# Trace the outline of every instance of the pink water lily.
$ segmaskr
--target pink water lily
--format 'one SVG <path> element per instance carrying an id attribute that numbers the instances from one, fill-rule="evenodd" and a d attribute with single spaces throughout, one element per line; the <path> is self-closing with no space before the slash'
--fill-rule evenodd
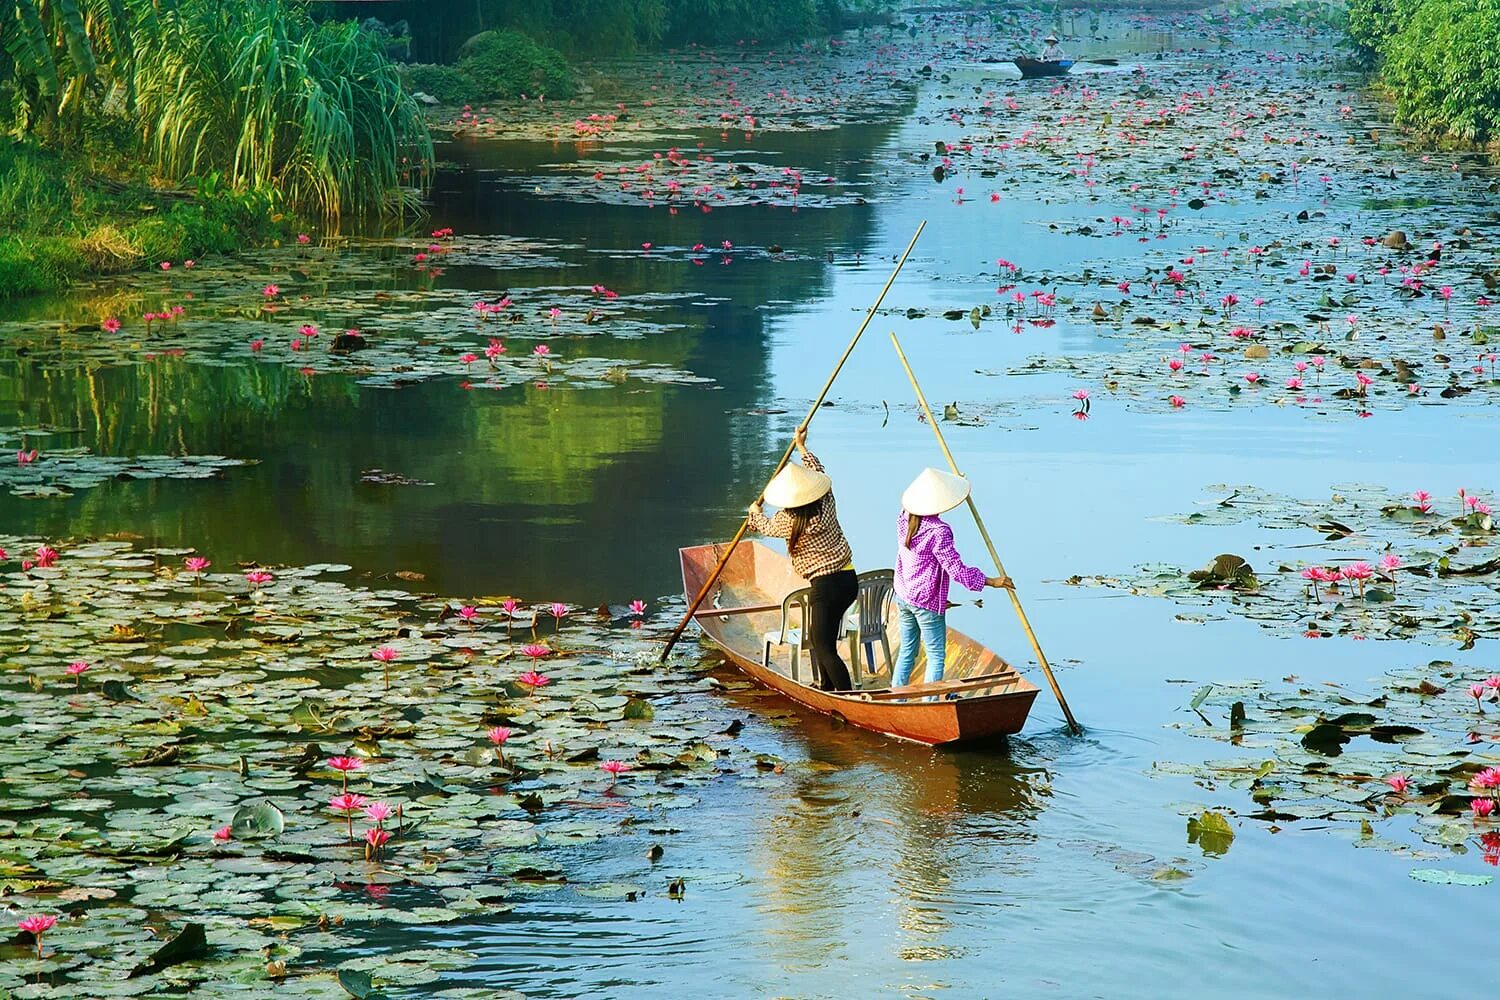
<path id="1" fill-rule="evenodd" d="M 81 676 L 90 669 L 90 664 L 86 661 L 80 661 L 70 662 L 65 669 L 66 673 L 75 678 L 75 689 L 81 688 Z"/>
<path id="2" fill-rule="evenodd" d="M 1470 787 L 1476 790 L 1495 790 L 1500 789 L 1500 767 L 1489 767 L 1478 772 L 1469 780 Z"/>
<path id="3" fill-rule="evenodd" d="M 1413 783 L 1408 776 L 1404 774 L 1395 774 L 1385 779 L 1387 783 L 1397 795 L 1405 795 Z"/>
<path id="4" fill-rule="evenodd" d="M 212 838 L 215 842 L 222 843 L 232 840 L 232 826 L 227 824 L 215 830 L 212 834 Z"/>
<path id="5" fill-rule="evenodd" d="M 384 801 L 376 801 L 369 804 L 364 810 L 364 814 L 379 827 L 383 828 L 384 821 L 396 813 L 394 808 Z"/>
<path id="6" fill-rule="evenodd" d="M 533 698 L 539 689 L 552 683 L 550 678 L 533 670 L 528 670 L 518 675 L 517 682 L 528 688 Z"/>
<path id="7" fill-rule="evenodd" d="M 185 568 L 190 572 L 199 574 L 211 565 L 211 561 L 206 558 L 200 557 L 189 557 L 184 560 Z"/>
<path id="8" fill-rule="evenodd" d="M 389 664 L 399 658 L 399 652 L 392 646 L 380 646 L 371 652 L 371 658 L 382 663 L 385 689 L 389 691 Z"/>
<path id="9" fill-rule="evenodd" d="M 245 572 L 244 576 L 246 580 L 253 588 L 257 589 L 262 585 L 272 582 L 274 578 L 273 574 L 264 570 L 253 570 Z"/>
<path id="10" fill-rule="evenodd" d="M 646 602 L 637 598 L 631 602 L 629 606 L 630 614 L 638 616 L 644 614 L 647 607 Z"/>
<path id="11" fill-rule="evenodd" d="M 18 922 L 17 926 L 22 931 L 32 934 L 35 942 L 37 958 L 40 962 L 43 956 L 43 934 L 56 925 L 58 917 L 45 914 L 39 914 L 24 918 Z"/>
<path id="12" fill-rule="evenodd" d="M 601 769 L 610 774 L 611 778 L 610 786 L 612 788 L 619 775 L 631 770 L 631 765 L 623 761 L 617 760 L 606 760 L 600 763 Z"/>
<path id="13" fill-rule="evenodd" d="M 391 834 L 382 828 L 376 826 L 366 831 L 365 839 L 366 843 L 366 860 L 378 860 L 381 856 L 384 847 L 390 840 Z"/>
<path id="14" fill-rule="evenodd" d="M 346 820 L 346 835 L 352 843 L 352 815 L 365 807 L 367 801 L 365 797 L 357 794 L 345 792 L 343 794 L 333 797 L 329 800 L 329 804 L 332 809 L 343 813 Z"/>
<path id="15" fill-rule="evenodd" d="M 1475 820 L 1487 819 L 1495 811 L 1496 803 L 1494 799 L 1486 798 L 1477 798 L 1470 801 L 1470 809 Z"/>
<path id="16" fill-rule="evenodd" d="M 347 756 L 340 756 L 327 759 L 326 764 L 329 768 L 338 771 L 341 775 L 343 783 L 342 791 L 347 792 L 347 782 L 349 773 L 363 768 L 363 760 L 357 757 Z"/>

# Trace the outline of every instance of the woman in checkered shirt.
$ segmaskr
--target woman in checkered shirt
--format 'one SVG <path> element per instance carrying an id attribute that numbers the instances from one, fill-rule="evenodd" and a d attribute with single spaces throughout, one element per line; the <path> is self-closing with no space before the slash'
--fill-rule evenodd
<path id="1" fill-rule="evenodd" d="M 782 509 L 769 519 L 763 512 L 760 499 L 749 507 L 748 527 L 760 535 L 785 539 L 793 568 L 811 584 L 807 628 L 817 686 L 824 690 L 847 690 L 852 686 L 848 669 L 839 653 L 838 642 L 844 617 L 858 595 L 858 579 L 852 563 L 852 552 L 838 521 L 831 480 L 818 459 L 805 448 L 806 427 L 799 427 L 793 439 L 803 464 L 787 464 L 767 486 L 763 499 Z"/>

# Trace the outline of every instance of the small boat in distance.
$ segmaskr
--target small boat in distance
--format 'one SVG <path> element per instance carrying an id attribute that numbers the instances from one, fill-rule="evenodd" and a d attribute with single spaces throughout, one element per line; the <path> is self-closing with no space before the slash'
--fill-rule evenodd
<path id="1" fill-rule="evenodd" d="M 1024 56 L 1017 57 L 1012 60 L 1020 72 L 1023 78 L 1037 78 L 1066 75 L 1076 60 L 1067 59 L 1046 61 Z"/>
<path id="2" fill-rule="evenodd" d="M 735 666 L 761 684 L 810 709 L 865 729 L 930 746 L 976 741 L 1020 732 L 1039 690 L 996 653 L 950 627 L 944 680 L 936 683 L 913 683 L 901 688 L 889 688 L 890 666 L 878 659 L 874 670 L 866 660 L 856 672 L 856 690 L 828 693 L 792 677 L 790 646 L 774 646 L 766 664 L 764 636 L 781 628 L 781 606 L 785 596 L 807 585 L 785 556 L 759 542 L 742 542 L 735 548 L 708 603 L 693 618 Z M 726 542 L 680 549 L 684 591 L 690 603 L 722 557 Z M 892 653 L 898 648 L 894 614 L 884 624 Z M 913 678 L 924 676 L 926 654 L 921 654 Z"/>

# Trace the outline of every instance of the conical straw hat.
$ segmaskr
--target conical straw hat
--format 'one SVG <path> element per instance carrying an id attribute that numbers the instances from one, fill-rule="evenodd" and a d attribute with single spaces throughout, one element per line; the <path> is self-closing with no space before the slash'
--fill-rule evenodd
<path id="1" fill-rule="evenodd" d="M 799 507 L 816 501 L 831 490 L 832 480 L 825 474 L 808 469 L 799 464 L 789 463 L 769 483 L 764 493 L 764 501 L 782 509 Z"/>
<path id="2" fill-rule="evenodd" d="M 1055 34 L 1050 34 L 1044 38 L 1045 42 L 1055 43 L 1059 40 Z"/>
<path id="3" fill-rule="evenodd" d="M 966 478 L 932 468 L 927 468 L 911 483 L 902 495 L 902 505 L 904 510 L 911 514 L 924 515 L 939 515 L 959 505 L 969 496 L 970 484 Z"/>

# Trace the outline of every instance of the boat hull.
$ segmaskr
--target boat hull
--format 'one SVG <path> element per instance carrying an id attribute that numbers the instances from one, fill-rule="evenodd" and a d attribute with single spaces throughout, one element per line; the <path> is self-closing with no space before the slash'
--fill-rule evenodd
<path id="1" fill-rule="evenodd" d="M 761 635 L 780 626 L 780 612 L 768 610 L 727 616 L 700 613 L 696 618 L 699 626 L 733 664 L 752 679 L 807 708 L 856 727 L 934 747 L 992 739 L 1021 731 L 1038 690 L 994 652 L 950 627 L 945 681 L 934 684 L 919 682 L 902 689 L 889 688 L 889 669 L 879 657 L 876 671 L 863 670 L 861 688 L 852 692 L 825 692 L 792 678 L 788 654 L 779 650 L 766 666 Z M 737 547 L 704 609 L 778 606 L 787 593 L 806 585 L 785 556 L 758 542 L 745 542 Z M 690 602 L 711 574 L 725 546 L 705 545 L 680 550 L 685 594 Z M 898 648 L 893 615 L 887 631 L 893 655 Z M 926 664 L 920 659 L 913 678 L 919 678 Z"/>
<path id="2" fill-rule="evenodd" d="M 1013 61 L 1023 78 L 1039 78 L 1066 75 L 1074 64 L 1074 60 L 1058 60 L 1046 61 L 1024 57 L 1017 57 Z"/>

